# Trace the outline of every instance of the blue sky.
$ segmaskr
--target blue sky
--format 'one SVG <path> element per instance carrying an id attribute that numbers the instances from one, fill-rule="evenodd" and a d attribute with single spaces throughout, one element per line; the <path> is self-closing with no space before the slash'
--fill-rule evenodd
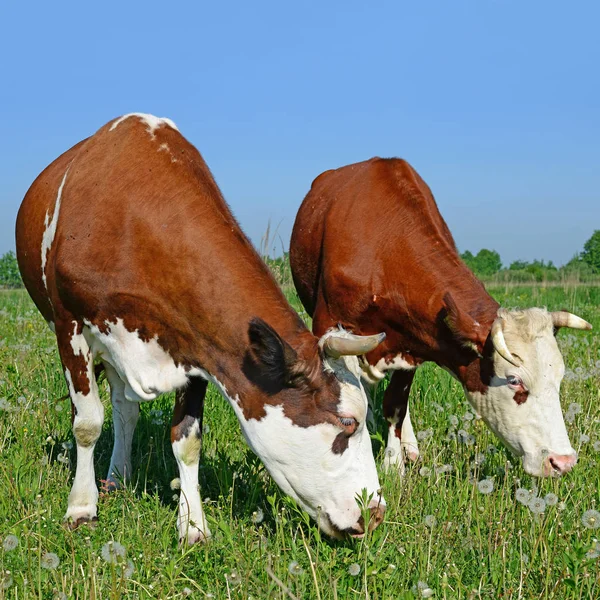
<path id="1" fill-rule="evenodd" d="M 234 212 L 251 239 L 258 244 L 270 218 L 287 248 L 295 214 L 314 177 L 325 170 L 378 155 L 406 157 L 428 182 L 461 250 L 498 249 L 505 264 L 516 259 L 546 258 L 561 265 L 572 257 L 600 224 L 600 95 L 598 26 L 600 5 L 590 1 L 571 3 L 499 0 L 395 2 L 201 2 L 3 3 L 0 8 L 1 36 L 0 253 L 14 248 L 14 220 L 21 199 L 36 175 L 61 153 L 115 116 L 134 111 L 171 117 L 206 159 Z"/>

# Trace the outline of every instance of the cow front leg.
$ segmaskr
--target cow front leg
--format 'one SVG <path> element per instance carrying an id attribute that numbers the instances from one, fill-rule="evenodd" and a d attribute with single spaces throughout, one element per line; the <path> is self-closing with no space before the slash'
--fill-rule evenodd
<path id="1" fill-rule="evenodd" d="M 397 468 L 401 475 L 404 473 L 404 456 L 415 462 L 419 456 L 418 444 L 411 422 L 408 402 L 411 385 L 415 374 L 415 370 L 398 370 L 393 372 L 390 383 L 385 391 L 383 403 L 384 416 L 389 423 L 388 438 L 384 461 L 384 466 L 387 469 L 392 467 Z"/>
<path id="2" fill-rule="evenodd" d="M 201 541 L 205 541 L 211 536 L 202 507 L 199 489 L 198 474 L 201 447 L 203 407 L 207 386 L 207 382 L 201 378 L 193 377 L 188 385 L 177 392 L 171 430 L 171 436 L 172 446 L 179 470 L 180 480 L 180 494 L 178 519 L 177 523 L 180 541 L 191 544 Z"/>
<path id="3" fill-rule="evenodd" d="M 68 506 L 65 518 L 70 527 L 74 528 L 84 522 L 97 520 L 98 489 L 96 483 L 94 465 L 94 449 L 101 432 L 104 418 L 104 409 L 101 403 L 94 373 L 92 353 L 83 334 L 83 324 L 75 320 L 60 321 L 56 321 L 57 341 L 72 404 L 72 428 L 76 443 L 77 461 L 74 481 L 68 500 Z"/>
<path id="4" fill-rule="evenodd" d="M 105 364 L 106 375 L 110 385 L 114 433 L 114 443 L 112 455 L 106 481 L 106 489 L 110 491 L 118 488 L 130 481 L 132 472 L 131 451 L 133 437 L 140 411 L 138 403 L 130 401 L 125 398 L 125 385 L 111 365 Z"/>

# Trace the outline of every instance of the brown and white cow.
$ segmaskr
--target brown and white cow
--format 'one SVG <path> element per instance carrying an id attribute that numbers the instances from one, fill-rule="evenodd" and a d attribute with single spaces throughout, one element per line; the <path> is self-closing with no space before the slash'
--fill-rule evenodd
<path id="1" fill-rule="evenodd" d="M 73 429 L 77 447 L 77 467 L 65 518 L 74 525 L 96 518 L 98 493 L 93 464 L 94 447 L 102 429 L 104 412 L 94 375 L 94 361 L 104 364 L 111 389 L 115 442 L 107 480 L 114 486 L 131 477 L 131 444 L 141 402 L 178 389 L 171 432 L 172 445 L 182 482 L 178 524 L 180 537 L 191 543 L 210 536 L 201 505 L 198 482 L 203 403 L 208 381 L 213 382 L 234 409 L 246 439 L 282 489 L 297 500 L 329 535 L 362 534 L 365 528 L 355 496 L 365 488 L 371 496 L 371 527 L 381 522 L 385 511 L 366 423 L 367 401 L 356 356 L 376 347 L 384 335 L 359 338 L 339 329 L 318 339 L 310 333 L 289 304 L 232 215 L 201 155 L 179 132 L 173 121 L 136 113 L 112 121 L 59 157 L 32 183 L 19 211 L 16 228 L 17 254 L 24 283 L 37 306 L 55 333 L 73 407 Z"/>
<path id="2" fill-rule="evenodd" d="M 365 380 L 379 382 L 388 370 L 394 371 L 384 397 L 384 414 L 390 424 L 385 462 L 402 468 L 404 452 L 416 459 L 418 450 L 408 411 L 408 397 L 415 370 L 423 361 L 433 361 L 459 379 L 471 404 L 509 449 L 523 458 L 524 470 L 533 475 L 564 474 L 576 463 L 576 454 L 569 441 L 560 406 L 559 389 L 565 367 L 553 333 L 561 326 L 590 330 L 591 324 L 567 312 L 550 312 L 537 308 L 511 312 L 500 308 L 459 257 L 451 233 L 440 214 L 430 189 L 405 160 L 376 158 L 327 172 L 316 178 L 297 215 L 291 239 L 290 256 L 293 277 L 301 300 L 313 319 L 313 332 L 319 336 L 338 324 L 359 334 L 385 331 L 386 340 L 366 356 L 362 363 Z"/>

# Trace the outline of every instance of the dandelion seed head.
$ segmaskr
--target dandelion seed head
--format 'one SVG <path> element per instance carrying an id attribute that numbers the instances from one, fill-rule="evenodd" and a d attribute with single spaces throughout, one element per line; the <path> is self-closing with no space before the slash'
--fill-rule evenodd
<path id="1" fill-rule="evenodd" d="M 483 464 L 485 462 L 486 458 L 485 454 L 483 453 L 476 453 L 474 460 L 475 465 L 479 466 Z"/>
<path id="2" fill-rule="evenodd" d="M 14 550 L 18 547 L 19 543 L 19 538 L 13 534 L 9 534 L 4 538 L 3 543 L 3 547 L 6 552 L 9 552 Z"/>
<path id="3" fill-rule="evenodd" d="M 421 598 L 428 598 L 432 597 L 434 593 L 432 589 L 428 586 L 428 584 L 422 581 L 419 581 L 417 585 L 418 592 Z"/>
<path id="4" fill-rule="evenodd" d="M 54 553 L 50 552 L 47 552 L 42 555 L 40 564 L 42 568 L 50 570 L 54 570 L 60 565 L 60 560 L 58 556 Z"/>
<path id="5" fill-rule="evenodd" d="M 590 437 L 586 434 L 582 434 L 579 436 L 579 440 L 580 444 L 585 444 L 589 442 L 590 441 Z"/>
<path id="6" fill-rule="evenodd" d="M 592 529 L 596 529 L 600 527 L 600 512 L 593 509 L 591 509 L 584 512 L 581 519 L 583 524 L 586 528 Z"/>
<path id="7" fill-rule="evenodd" d="M 126 553 L 125 547 L 118 542 L 110 541 L 103 545 L 101 551 L 101 555 L 104 560 L 109 564 L 117 564 L 123 561 L 125 557 Z"/>
<path id="8" fill-rule="evenodd" d="M 257 508 L 251 515 L 251 519 L 253 523 L 257 524 L 261 523 L 264 519 L 264 513 L 262 509 L 261 508 Z"/>
<path id="9" fill-rule="evenodd" d="M 235 570 L 233 570 L 225 576 L 230 585 L 235 587 L 241 583 L 242 579 L 241 575 Z"/>
<path id="10" fill-rule="evenodd" d="M 182 594 L 187 597 L 191 596 L 192 594 L 192 590 L 188 587 L 184 587 L 182 591 Z"/>
<path id="11" fill-rule="evenodd" d="M 532 496 L 530 491 L 524 488 L 518 488 L 515 495 L 516 500 L 522 504 L 527 505 Z"/>
<path id="12" fill-rule="evenodd" d="M 352 563 L 348 568 L 348 573 L 352 576 L 356 576 L 360 574 L 361 568 L 357 563 Z"/>
<path id="13" fill-rule="evenodd" d="M 457 416 L 455 415 L 450 415 L 448 418 L 450 425 L 455 427 L 458 426 L 459 422 L 459 420 Z"/>
<path id="14" fill-rule="evenodd" d="M 291 575 L 296 576 L 300 575 L 304 573 L 304 571 L 300 564 L 296 561 L 291 561 L 288 566 L 288 570 Z"/>
<path id="15" fill-rule="evenodd" d="M 593 449 L 596 451 L 600 452 L 600 440 L 593 442 Z"/>
<path id="16" fill-rule="evenodd" d="M 435 527 L 437 523 L 437 518 L 433 515 L 427 515 L 424 519 L 424 523 L 427 527 L 431 528 Z"/>
<path id="17" fill-rule="evenodd" d="M 416 435 L 418 441 L 423 441 L 433 436 L 433 429 L 429 428 L 429 429 L 421 431 L 419 431 Z"/>
<path id="18" fill-rule="evenodd" d="M 130 579 L 132 577 L 134 570 L 134 564 L 132 560 L 128 558 L 127 562 L 127 565 L 123 571 L 123 574 L 126 579 Z"/>
<path id="19" fill-rule="evenodd" d="M 546 503 L 544 499 L 536 496 L 531 498 L 527 504 L 532 513 L 536 514 L 540 514 L 544 513 L 546 507 Z"/>
<path id="20" fill-rule="evenodd" d="M 580 404 L 578 403 L 571 403 L 568 408 L 568 412 L 573 414 L 574 415 L 580 414 L 582 412 L 582 408 Z"/>
<path id="21" fill-rule="evenodd" d="M 423 477 L 427 477 L 431 475 L 431 469 L 427 467 L 424 466 L 419 470 L 419 474 Z"/>
<path id="22" fill-rule="evenodd" d="M 586 557 L 589 559 L 594 559 L 600 557 L 600 542 L 596 541 L 595 540 L 591 549 L 586 553 Z"/>
<path id="23" fill-rule="evenodd" d="M 14 581 L 12 575 L 10 571 L 6 571 L 3 575 L 0 576 L 0 580 L 1 586 L 3 590 L 9 589 L 13 584 Z"/>
<path id="24" fill-rule="evenodd" d="M 180 478 L 174 478 L 170 483 L 170 487 L 172 491 L 180 489 L 181 485 L 181 483 Z"/>
<path id="25" fill-rule="evenodd" d="M 479 481 L 477 484 L 478 491 L 483 494 L 489 494 L 493 491 L 494 487 L 494 483 L 492 479 L 486 479 Z"/>
<path id="26" fill-rule="evenodd" d="M 558 497 L 556 494 L 552 493 L 548 493 L 544 498 L 546 505 L 551 506 L 555 506 L 558 502 Z"/>

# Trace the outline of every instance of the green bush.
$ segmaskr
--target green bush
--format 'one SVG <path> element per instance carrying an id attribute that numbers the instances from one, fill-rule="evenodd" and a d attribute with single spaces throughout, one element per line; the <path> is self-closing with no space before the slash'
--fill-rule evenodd
<path id="1" fill-rule="evenodd" d="M 0 259 L 0 287 L 15 288 L 23 287 L 23 284 L 19 270 L 15 253 L 11 251 L 3 255 Z"/>

